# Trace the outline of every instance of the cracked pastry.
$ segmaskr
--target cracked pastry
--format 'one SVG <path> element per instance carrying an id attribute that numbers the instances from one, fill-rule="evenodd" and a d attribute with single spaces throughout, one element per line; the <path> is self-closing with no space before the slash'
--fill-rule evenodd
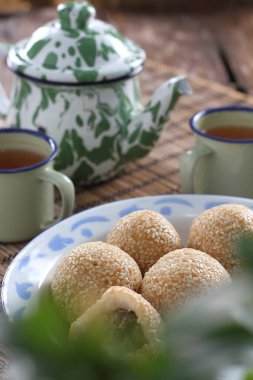
<path id="1" fill-rule="evenodd" d="M 87 310 L 75 321 L 71 325 L 69 335 L 71 339 L 77 339 L 83 333 L 93 325 L 94 321 L 98 321 L 102 318 L 103 324 L 106 315 L 106 321 L 105 326 L 111 326 L 106 330 L 110 332 L 116 330 L 119 340 L 124 346 L 129 348 L 129 340 L 132 340 L 130 348 L 135 351 L 150 348 L 154 349 L 159 347 L 161 340 L 161 334 L 163 327 L 163 323 L 161 317 L 151 304 L 140 295 L 128 288 L 120 286 L 113 286 L 108 289 L 96 303 Z"/>

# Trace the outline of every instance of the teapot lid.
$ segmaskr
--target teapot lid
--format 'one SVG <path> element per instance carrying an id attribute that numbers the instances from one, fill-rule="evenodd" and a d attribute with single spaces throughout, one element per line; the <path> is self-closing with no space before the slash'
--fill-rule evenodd
<path id="1" fill-rule="evenodd" d="M 62 84 L 73 84 L 105 82 L 122 78 L 133 76 L 142 69 L 145 58 L 145 52 L 134 42 L 124 37 L 111 25 L 100 20 L 95 19 L 96 12 L 94 7 L 87 2 L 69 2 L 71 3 L 60 4 L 57 8 L 59 19 L 48 23 L 35 31 L 29 39 L 23 40 L 15 45 L 10 51 L 7 60 L 8 67 L 13 71 L 26 77 L 37 80 Z"/>

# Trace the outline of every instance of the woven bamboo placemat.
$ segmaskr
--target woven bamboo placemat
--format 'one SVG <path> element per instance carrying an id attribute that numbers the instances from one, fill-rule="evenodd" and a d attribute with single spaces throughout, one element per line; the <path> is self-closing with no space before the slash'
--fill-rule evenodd
<path id="1" fill-rule="evenodd" d="M 76 203 L 75 212 L 79 212 L 88 208 L 101 204 L 127 198 L 163 194 L 174 194 L 181 193 L 179 177 L 179 160 L 181 155 L 193 145 L 193 136 L 188 124 L 188 120 L 193 114 L 202 109 L 219 106 L 232 105 L 246 105 L 253 106 L 253 98 L 238 92 L 231 88 L 207 81 L 192 74 L 187 75 L 193 90 L 192 96 L 185 96 L 180 99 L 159 141 L 156 146 L 149 155 L 142 159 L 128 165 L 122 174 L 111 181 L 90 187 L 80 187 L 76 188 Z M 144 101 L 147 101 L 152 94 L 155 88 L 174 75 L 184 74 L 171 67 L 151 61 L 149 61 L 141 75 L 141 82 Z M 25 244 L 17 244 L 15 245 L 0 245 L 0 280 L 1 280 L 8 266 L 14 257 Z M 0 347 L 0 378 L 6 367 L 6 359 Z"/>

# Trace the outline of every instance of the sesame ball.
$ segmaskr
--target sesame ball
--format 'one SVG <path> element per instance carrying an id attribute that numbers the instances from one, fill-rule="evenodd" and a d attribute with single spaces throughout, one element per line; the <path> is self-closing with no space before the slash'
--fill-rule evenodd
<path id="1" fill-rule="evenodd" d="M 183 306 L 186 302 L 194 297 L 199 295 L 230 281 L 230 276 L 223 266 L 215 259 L 203 252 L 188 248 L 184 248 L 169 253 L 164 256 L 153 266 L 149 270 L 145 275 L 142 284 L 141 294 L 147 300 L 160 312 L 162 316 L 166 316 L 170 312 L 174 311 Z"/>
<path id="2" fill-rule="evenodd" d="M 253 236 L 253 211 L 244 206 L 233 204 L 225 204 L 208 209 L 195 218 L 190 228 L 188 244 L 189 247 L 202 250 L 216 259 L 232 274 L 240 269 L 240 262 L 236 252 L 236 244 L 239 238 L 243 236 Z"/>
<path id="3" fill-rule="evenodd" d="M 72 322 L 76 319 L 88 308 L 99 299 L 108 288 L 114 285 L 125 286 L 133 290 L 138 291 L 140 287 L 142 279 L 140 270 L 133 258 L 119 248 L 115 246 L 102 242 L 96 241 L 82 244 L 72 249 L 71 253 L 62 260 L 56 268 L 51 284 L 52 295 L 55 302 L 64 317 L 68 322 Z"/>
<path id="4" fill-rule="evenodd" d="M 143 274 L 162 256 L 169 252 L 183 247 L 181 239 L 179 235 L 171 223 L 167 219 L 157 212 L 146 210 L 142 210 L 131 213 L 119 220 L 107 237 L 107 242 L 116 245 L 122 249 L 135 259 Z"/>

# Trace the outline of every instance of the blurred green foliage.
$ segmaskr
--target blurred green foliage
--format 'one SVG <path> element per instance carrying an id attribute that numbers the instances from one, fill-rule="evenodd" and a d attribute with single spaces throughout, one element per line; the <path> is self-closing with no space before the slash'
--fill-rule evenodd
<path id="1" fill-rule="evenodd" d="M 184 309 L 168 318 L 163 338 L 163 345 L 160 351 L 155 353 L 148 352 L 144 355 L 129 355 L 126 350 L 122 336 L 108 334 L 108 326 L 98 324 L 88 330 L 75 342 L 68 340 L 68 328 L 59 316 L 54 306 L 48 298 L 44 298 L 36 310 L 21 321 L 10 323 L 2 319 L 0 333 L 1 343 L 8 347 L 13 356 L 12 367 L 17 369 L 10 374 L 9 380 L 145 380 L 253 380 L 253 239 L 243 239 L 239 245 L 239 249 L 244 268 L 243 274 L 233 281 L 231 285 L 218 290 L 189 303 Z M 20 376 L 23 370 L 25 377 Z"/>

